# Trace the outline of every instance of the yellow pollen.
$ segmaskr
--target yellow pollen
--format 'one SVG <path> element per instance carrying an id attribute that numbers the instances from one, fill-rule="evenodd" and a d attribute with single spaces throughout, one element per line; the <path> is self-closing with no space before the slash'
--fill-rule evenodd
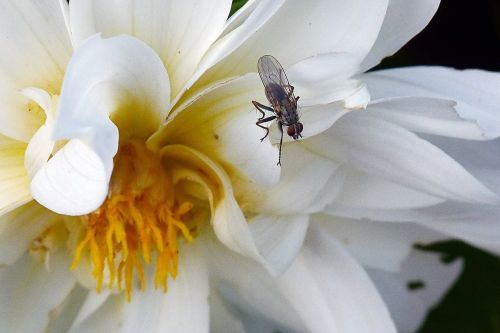
<path id="1" fill-rule="evenodd" d="M 109 289 L 116 285 L 121 291 L 124 284 L 128 300 L 130 300 L 134 276 L 137 276 L 142 290 L 146 287 L 145 271 L 144 266 L 154 261 L 156 265 L 155 278 L 155 287 L 167 292 L 167 281 L 169 276 L 175 278 L 178 273 L 179 245 L 179 236 L 189 242 L 193 241 L 192 230 L 186 222 L 192 207 L 191 202 L 177 202 L 174 187 L 170 176 L 162 163 L 159 155 L 147 149 L 142 142 L 130 141 L 121 145 L 115 161 L 108 197 L 99 209 L 82 217 L 86 227 L 86 232 L 76 249 L 71 269 L 76 269 L 85 250 L 89 252 L 92 265 L 92 273 L 97 281 L 97 292 L 102 289 L 105 270 L 109 272 Z"/>

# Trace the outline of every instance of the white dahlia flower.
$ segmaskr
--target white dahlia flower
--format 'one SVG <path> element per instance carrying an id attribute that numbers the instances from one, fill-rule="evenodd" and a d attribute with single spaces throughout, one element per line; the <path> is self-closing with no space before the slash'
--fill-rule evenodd
<path id="1" fill-rule="evenodd" d="M 416 68 L 361 74 L 398 49 L 425 26 L 437 8 L 438 0 L 314 0 L 259 0 L 249 2 L 228 20 L 231 0 L 73 0 L 69 3 L 53 0 L 5 0 L 0 3 L 0 94 L 3 104 L 0 116 L 0 325 L 6 332 L 271 332 L 389 332 L 414 330 L 427 310 L 459 272 L 460 263 L 444 267 L 434 257 L 411 250 L 414 243 L 457 237 L 498 254 L 500 233 L 494 217 L 499 207 L 495 190 L 498 166 L 493 138 L 500 135 L 500 123 L 494 112 L 500 98 L 499 77 L 485 72 L 460 72 L 439 68 Z M 273 124 L 270 139 L 264 142 L 251 101 L 267 101 L 256 68 L 257 58 L 270 53 L 281 61 L 298 96 L 303 130 L 300 141 L 284 140 L 282 167 L 277 166 L 279 132 Z M 423 295 L 409 294 L 404 288 L 408 279 L 421 278 L 427 284 Z"/>

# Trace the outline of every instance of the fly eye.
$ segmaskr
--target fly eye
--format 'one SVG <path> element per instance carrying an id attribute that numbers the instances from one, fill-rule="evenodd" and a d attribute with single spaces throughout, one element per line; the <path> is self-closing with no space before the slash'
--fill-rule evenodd
<path id="1" fill-rule="evenodd" d="M 301 136 L 300 132 L 301 133 L 303 129 L 303 125 L 299 122 L 289 126 L 287 129 L 287 134 L 291 137 L 296 140 Z"/>
<path id="2" fill-rule="evenodd" d="M 297 128 L 296 131 L 299 136 L 302 131 L 303 129 L 303 124 L 299 122 L 296 124 Z"/>

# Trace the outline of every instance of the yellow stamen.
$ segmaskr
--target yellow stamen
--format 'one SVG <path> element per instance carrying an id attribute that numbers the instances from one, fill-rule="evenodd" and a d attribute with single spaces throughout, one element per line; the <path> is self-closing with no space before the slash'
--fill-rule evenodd
<path id="1" fill-rule="evenodd" d="M 101 290 L 104 280 L 104 272 L 109 271 L 109 288 L 117 286 L 120 291 L 124 282 L 128 300 L 130 300 L 134 274 L 138 278 L 142 291 L 146 286 L 144 265 L 152 262 L 152 256 L 156 256 L 155 288 L 161 287 L 166 293 L 168 276 L 175 278 L 178 272 L 179 236 L 189 242 L 193 241 L 192 230 L 185 222 L 193 206 L 190 202 L 178 202 L 174 194 L 174 186 L 168 173 L 162 163 L 160 156 L 148 150 L 142 142 L 130 141 L 121 146 L 116 158 L 108 196 L 100 208 L 82 218 L 87 227 L 86 232 L 76 249 L 72 269 L 78 266 L 84 251 L 90 252 L 90 258 L 93 268 L 92 273 L 97 282 L 97 291 Z"/>

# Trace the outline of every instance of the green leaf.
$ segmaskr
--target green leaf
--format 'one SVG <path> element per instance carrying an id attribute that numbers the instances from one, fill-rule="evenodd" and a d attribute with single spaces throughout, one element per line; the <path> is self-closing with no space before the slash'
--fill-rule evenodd
<path id="1" fill-rule="evenodd" d="M 230 16 L 231 16 L 245 4 L 248 0 L 233 0 L 232 6 L 231 7 Z"/>

